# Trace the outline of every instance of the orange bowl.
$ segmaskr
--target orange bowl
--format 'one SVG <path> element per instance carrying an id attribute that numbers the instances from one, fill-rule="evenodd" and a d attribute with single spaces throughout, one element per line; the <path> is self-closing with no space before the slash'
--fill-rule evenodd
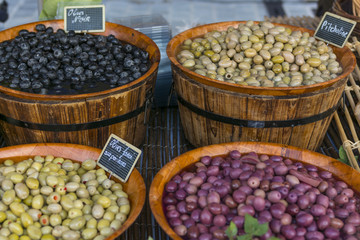
<path id="1" fill-rule="evenodd" d="M 44 156 L 47 155 L 52 155 L 56 157 L 60 157 L 72 160 L 76 162 L 82 162 L 88 159 L 93 159 L 97 160 L 101 152 L 101 149 L 75 144 L 51 143 L 40 143 L 36 144 L 27 144 L 1 148 L 0 151 L 0 162 L 10 159 L 15 162 L 19 162 L 38 155 Z M 127 219 L 121 227 L 105 240 L 113 240 L 119 236 L 128 228 L 133 224 L 141 212 L 145 202 L 146 192 L 144 180 L 138 171 L 134 169 L 126 183 L 121 183 L 125 192 L 128 194 L 130 202 L 131 209 Z M 116 182 L 121 182 L 117 179 L 113 177 L 110 178 Z"/>
<path id="2" fill-rule="evenodd" d="M 153 214 L 156 220 L 165 232 L 174 240 L 181 240 L 182 238 L 177 235 L 170 226 L 165 216 L 162 203 L 165 184 L 170 181 L 173 177 L 184 169 L 199 161 L 202 156 L 224 156 L 233 150 L 238 150 L 241 154 L 252 152 L 256 152 L 257 154 L 276 155 L 291 159 L 292 160 L 314 165 L 322 169 L 330 172 L 341 180 L 345 182 L 355 190 L 359 192 L 360 190 L 360 174 L 355 170 L 349 166 L 335 159 L 312 151 L 290 146 L 271 143 L 249 142 L 233 142 L 202 147 L 185 153 L 177 157 L 163 167 L 156 175 L 151 185 L 149 195 L 150 206 Z"/>

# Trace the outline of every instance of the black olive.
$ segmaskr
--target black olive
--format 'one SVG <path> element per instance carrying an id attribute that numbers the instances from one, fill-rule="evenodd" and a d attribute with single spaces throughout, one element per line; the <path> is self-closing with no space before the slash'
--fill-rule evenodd
<path id="1" fill-rule="evenodd" d="M 46 26 L 43 24 L 38 24 L 35 26 L 35 30 L 39 32 L 45 31 L 46 30 Z"/>

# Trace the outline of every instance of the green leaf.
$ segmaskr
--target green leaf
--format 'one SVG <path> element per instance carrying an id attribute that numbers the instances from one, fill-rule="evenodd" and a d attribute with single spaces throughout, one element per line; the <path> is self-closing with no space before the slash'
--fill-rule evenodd
<path id="1" fill-rule="evenodd" d="M 150 236 L 149 235 L 148 240 L 152 240 L 154 239 Z"/>
<path id="2" fill-rule="evenodd" d="M 281 240 L 278 238 L 273 236 L 268 239 L 269 240 Z"/>
<path id="3" fill-rule="evenodd" d="M 340 158 L 338 160 L 348 165 L 350 165 L 350 163 L 347 156 L 345 149 L 344 150 L 343 146 L 340 146 L 339 149 L 339 156 Z"/>
<path id="4" fill-rule="evenodd" d="M 257 219 L 248 214 L 246 214 L 245 217 L 244 225 L 244 229 L 245 233 L 248 233 L 253 235 L 253 234 L 256 229 L 256 228 L 259 224 Z"/>
<path id="5" fill-rule="evenodd" d="M 238 236 L 237 239 L 238 240 L 252 240 L 252 235 L 250 234 L 243 234 L 245 235 Z"/>
<path id="6" fill-rule="evenodd" d="M 261 236 L 265 234 L 268 230 L 268 223 L 266 222 L 267 223 L 259 224 L 257 225 L 255 231 L 254 230 L 253 235 L 257 236 Z"/>
<path id="7" fill-rule="evenodd" d="M 234 224 L 235 223 L 231 221 L 229 226 L 225 231 L 226 234 L 230 240 L 234 239 L 236 236 L 238 231 L 237 226 Z"/>

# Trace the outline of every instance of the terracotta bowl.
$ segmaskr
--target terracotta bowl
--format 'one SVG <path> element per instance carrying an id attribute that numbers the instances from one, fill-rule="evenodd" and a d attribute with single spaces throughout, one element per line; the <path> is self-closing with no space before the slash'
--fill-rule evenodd
<path id="1" fill-rule="evenodd" d="M 1 148 L 0 151 L 0 163 L 7 159 L 11 159 L 16 162 L 22 161 L 40 154 L 42 156 L 49 155 L 70 159 L 77 162 L 81 162 L 90 159 L 98 159 L 101 152 L 101 149 L 81 145 L 73 144 L 51 143 L 40 143 L 36 144 L 27 144 Z M 138 171 L 134 169 L 126 183 L 122 183 L 124 191 L 128 194 L 130 202 L 131 208 L 128 218 L 123 225 L 119 229 L 105 240 L 111 240 L 115 239 L 123 233 L 126 229 L 132 225 L 139 215 L 144 205 L 145 201 L 146 192 L 144 180 Z M 112 177 L 113 181 L 120 182 L 117 178 Z"/>
<path id="2" fill-rule="evenodd" d="M 302 149 L 295 147 L 271 143 L 249 142 L 235 142 L 233 143 L 228 143 L 208 146 L 196 149 L 185 153 L 177 157 L 163 167 L 156 175 L 151 185 L 149 195 L 150 207 L 155 218 L 164 231 L 174 240 L 178 240 L 182 239 L 171 228 L 164 214 L 162 202 L 165 184 L 174 176 L 185 168 L 200 160 L 201 156 L 222 156 L 226 155 L 233 150 L 237 150 L 241 153 L 255 152 L 259 154 L 277 155 L 301 162 L 314 165 L 320 168 L 331 172 L 340 179 L 344 181 L 356 191 L 360 191 L 360 174 L 355 170 L 349 166 L 335 159 L 312 151 Z"/>

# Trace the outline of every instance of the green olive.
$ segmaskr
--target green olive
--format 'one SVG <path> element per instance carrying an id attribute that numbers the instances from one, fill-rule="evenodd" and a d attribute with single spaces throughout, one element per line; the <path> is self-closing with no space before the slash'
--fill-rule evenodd
<path id="1" fill-rule="evenodd" d="M 80 233 L 78 231 L 68 230 L 66 231 L 64 231 L 61 236 L 64 240 L 76 240 L 80 239 Z"/>
<path id="2" fill-rule="evenodd" d="M 103 218 L 102 217 L 104 214 L 104 207 L 103 209 L 102 205 L 98 204 L 95 204 L 92 209 L 92 216 L 97 219 Z"/>
<path id="3" fill-rule="evenodd" d="M 12 202 L 9 206 L 13 214 L 14 214 L 19 217 L 21 214 L 25 212 L 24 206 L 20 203 L 16 202 Z"/>
<path id="4" fill-rule="evenodd" d="M 60 238 L 64 232 L 69 231 L 67 230 L 71 230 L 68 227 L 60 225 L 58 225 L 54 227 L 52 231 L 52 235 L 55 237 Z"/>
<path id="5" fill-rule="evenodd" d="M 97 234 L 97 230 L 93 228 L 87 228 L 83 230 L 81 234 L 84 239 L 94 239 L 94 238 Z"/>
<path id="6" fill-rule="evenodd" d="M 9 230 L 13 233 L 17 235 L 22 235 L 23 233 L 23 229 L 21 225 L 22 224 L 20 224 L 16 222 L 13 222 L 9 224 Z"/>
<path id="7" fill-rule="evenodd" d="M 20 217 L 21 221 L 21 224 L 24 225 L 22 226 L 26 228 L 31 225 L 32 225 L 34 221 L 33 220 L 29 213 L 25 212 L 23 212 Z"/>
<path id="8" fill-rule="evenodd" d="M 9 205 L 15 200 L 15 196 L 16 196 L 15 190 L 12 189 L 10 190 L 5 191 L 2 197 L 2 202 L 7 205 Z"/>
<path id="9" fill-rule="evenodd" d="M 29 196 L 29 192 L 30 193 L 28 188 L 24 183 L 20 182 L 18 184 L 17 182 L 14 188 L 15 192 L 16 192 L 16 196 L 20 198 L 21 199 L 25 199 Z"/>
<path id="10" fill-rule="evenodd" d="M 41 209 L 43 207 L 44 203 L 44 199 L 42 195 L 37 195 L 33 197 L 32 202 L 32 208 L 37 209 Z"/>
<path id="11" fill-rule="evenodd" d="M 77 217 L 71 220 L 70 225 L 69 223 L 69 228 L 73 230 L 79 230 L 85 226 L 86 222 L 87 221 L 83 218 L 85 217 L 80 216 L 78 217 Z"/>

